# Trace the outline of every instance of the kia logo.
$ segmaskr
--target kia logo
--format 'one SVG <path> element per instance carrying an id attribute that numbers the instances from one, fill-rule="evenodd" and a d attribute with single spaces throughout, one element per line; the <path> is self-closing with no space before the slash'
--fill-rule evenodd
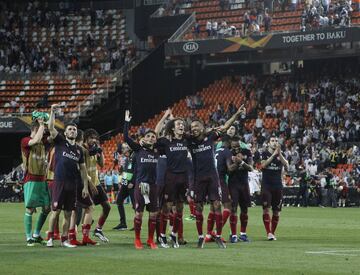
<path id="1" fill-rule="evenodd" d="M 192 53 L 197 51 L 199 48 L 199 47 L 198 43 L 194 42 L 187 42 L 187 43 L 183 45 L 183 50 L 188 53 Z"/>

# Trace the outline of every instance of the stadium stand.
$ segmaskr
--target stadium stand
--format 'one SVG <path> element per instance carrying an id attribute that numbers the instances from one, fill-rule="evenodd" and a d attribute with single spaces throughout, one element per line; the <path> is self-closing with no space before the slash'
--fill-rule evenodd
<path id="1" fill-rule="evenodd" d="M 246 143 L 252 144 L 254 148 L 261 148 L 266 139 L 274 131 L 280 134 L 280 139 L 286 148 L 286 154 L 291 160 L 291 169 L 295 174 L 299 161 L 318 160 L 319 171 L 328 166 L 332 167 L 332 172 L 340 177 L 353 172 L 353 164 L 358 163 L 360 155 L 357 147 L 352 147 L 352 142 L 358 141 L 360 136 L 360 123 L 359 116 L 352 111 L 359 108 L 358 90 L 360 85 L 355 74 L 344 79 L 324 77 L 312 80 L 310 76 L 294 81 L 288 76 L 270 76 L 259 78 L 248 75 L 227 77 L 218 80 L 197 93 L 203 100 L 205 107 L 197 110 L 188 108 L 185 98 L 171 106 L 174 115 L 186 118 L 199 118 L 205 121 L 209 127 L 215 127 L 231 115 L 230 105 L 239 106 L 244 103 L 249 114 L 239 127 Z M 121 132 L 103 144 L 105 155 L 105 170 L 113 168 L 114 153 L 122 139 Z M 161 113 L 144 123 L 143 127 L 154 128 L 161 117 Z M 136 136 L 139 130 L 139 126 L 131 127 L 131 134 Z M 265 92 L 269 87 L 274 92 L 270 93 Z M 346 146 L 337 146 L 342 142 Z M 340 158 L 340 154 L 347 157 Z M 297 153 L 301 148 L 301 154 Z"/>
<path id="2" fill-rule="evenodd" d="M 184 13 L 196 13 L 196 18 L 197 22 L 196 27 L 188 30 L 183 37 L 184 40 L 203 39 L 210 37 L 221 37 L 224 33 L 229 36 L 240 35 L 244 36 L 253 32 L 257 33 L 261 33 L 265 31 L 295 31 L 312 29 L 328 25 L 334 25 L 347 26 L 351 24 L 358 24 L 360 21 L 360 14 L 354 4 L 351 8 L 347 1 L 342 1 L 334 2 L 327 8 L 329 12 L 325 14 L 322 5 L 319 1 L 313 3 L 311 6 L 309 2 L 302 1 L 294 6 L 290 4 L 283 7 L 270 7 L 266 8 L 263 1 L 255 1 L 251 6 L 241 0 L 229 1 L 209 1 L 179 1 L 183 3 L 178 5 L 179 9 Z M 265 19 L 267 16 L 270 18 L 268 27 Z M 170 12 L 164 12 L 167 16 Z M 214 23 L 216 29 L 214 32 Z M 223 2 L 227 2 L 224 6 Z"/>
<path id="3" fill-rule="evenodd" d="M 55 11 L 50 11 L 44 8 L 34 6 L 30 1 L 26 11 L 12 11 L 6 10 L 4 14 L 5 19 L 0 28 L 1 48 L 0 72 L 11 73 L 52 72 L 63 74 L 75 71 L 81 71 L 86 74 L 107 72 L 111 70 L 119 69 L 135 56 L 135 48 L 131 41 L 127 39 L 125 31 L 125 19 L 120 10 L 97 10 L 83 9 L 79 11 L 64 12 L 59 10 Z"/>
<path id="4" fill-rule="evenodd" d="M 126 38 L 124 16 L 120 10 L 96 10 L 84 9 L 77 11 L 66 11 L 62 10 L 50 11 L 39 7 L 39 2 L 29 2 L 26 11 L 13 11 L 5 10 L 5 20 L 0 21 L 0 75 L 4 76 L 0 82 L 0 115 L 28 114 L 36 107 L 40 111 L 49 111 L 50 104 L 59 103 L 63 108 L 63 117 L 76 118 L 80 111 L 79 106 L 88 106 L 92 104 L 95 97 L 99 97 L 113 87 L 117 79 L 109 72 L 114 72 L 130 62 L 137 56 L 133 43 Z M 299 157 L 312 160 L 318 158 L 329 159 L 331 154 L 338 156 L 342 154 L 351 156 L 341 162 L 329 163 L 334 174 L 341 176 L 354 171 L 354 164 L 359 162 L 359 152 L 348 146 L 334 151 L 332 144 L 339 142 L 351 142 L 359 140 L 359 117 L 352 111 L 359 109 L 359 100 L 358 96 L 359 82 L 348 76 L 342 82 L 325 78 L 320 81 L 299 82 L 295 89 L 287 76 L 279 78 L 282 84 L 278 85 L 279 80 L 271 76 L 260 78 L 248 75 L 228 76 L 217 80 L 196 93 L 203 101 L 203 108 L 194 109 L 188 108 L 186 97 L 171 106 L 174 114 L 186 118 L 201 118 L 211 127 L 217 126 L 231 113 L 227 106 L 245 104 L 249 115 L 242 122 L 242 132 L 246 142 L 257 148 L 261 146 L 265 139 L 274 129 L 280 133 L 283 144 L 287 146 L 287 156 L 292 156 L 300 147 L 304 155 Z M 177 1 L 176 12 L 163 11 L 163 15 L 195 12 L 200 34 L 197 38 L 208 38 L 206 26 L 208 22 L 224 22 L 240 31 L 246 20 L 264 20 L 258 13 L 263 14 L 264 7 L 246 7 L 243 1 L 236 0 L 225 6 L 218 0 L 206 1 Z M 271 31 L 291 31 L 300 30 L 305 3 L 301 3 L 295 7 L 284 7 L 284 11 L 277 8 L 271 12 Z M 121 132 L 103 143 L 105 158 L 105 170 L 111 169 L 114 164 L 114 153 L 123 140 Z M 318 95 L 318 90 L 327 89 L 324 85 L 331 87 L 327 95 L 331 98 L 347 100 L 327 102 L 323 97 Z M 143 124 L 144 128 L 154 128 L 161 117 L 161 112 Z M 360 11 L 351 11 L 351 24 L 357 24 L 360 20 Z M 310 145 L 313 139 L 327 145 L 313 150 Z M 262 90 L 258 83 L 268 83 L 273 89 L 266 91 Z M 325 122 L 327 133 L 318 133 L 319 124 Z M 183 38 L 194 39 L 193 30 L 189 29 Z M 140 126 L 132 126 L 131 133 L 135 137 L 138 133 Z M 306 133 L 301 140 L 297 133 Z M 264 31 L 264 24 L 260 24 L 260 32 Z M 293 171 L 297 163 L 293 163 Z"/>
<path id="5" fill-rule="evenodd" d="M 91 105 L 91 96 L 96 95 L 100 96 L 111 84 L 111 80 L 107 77 L 96 78 L 92 79 L 76 78 L 63 79 L 55 76 L 51 77 L 49 75 L 48 80 L 44 80 L 41 76 L 37 81 L 34 78 L 26 80 L 2 80 L 0 84 L 1 97 L 0 100 L 0 113 L 4 115 L 17 113 L 21 115 L 31 113 L 36 108 L 40 111 L 50 112 L 49 111 L 51 104 L 58 103 L 63 107 L 64 116 L 69 113 L 76 115 L 78 105 L 81 104 Z"/>
<path id="6" fill-rule="evenodd" d="M 29 1 L 27 5 L 23 10 L 4 6 L 0 23 L 0 73 L 1 77 L 0 90 L 1 94 L 0 103 L 0 115 L 7 115 L 16 113 L 21 115 L 30 113 L 35 108 L 41 111 L 48 111 L 51 104 L 58 103 L 63 107 L 61 116 L 70 119 L 76 118 L 81 110 L 93 104 L 95 98 L 101 98 L 106 96 L 109 90 L 114 90 L 116 75 L 123 66 L 133 62 L 136 54 L 132 41 L 127 38 L 125 30 L 125 18 L 120 10 L 113 9 L 103 10 L 82 9 L 77 11 L 64 9 L 52 10 L 47 9 L 45 2 Z"/>

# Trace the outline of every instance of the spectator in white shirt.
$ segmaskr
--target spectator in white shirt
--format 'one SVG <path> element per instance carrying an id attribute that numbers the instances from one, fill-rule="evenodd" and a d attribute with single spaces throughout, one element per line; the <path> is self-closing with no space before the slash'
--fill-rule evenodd
<path id="1" fill-rule="evenodd" d="M 272 116 L 272 111 L 273 109 L 271 105 L 269 103 L 265 108 L 265 113 L 267 118 L 271 118 Z"/>
<path id="2" fill-rule="evenodd" d="M 212 32 L 212 36 L 217 36 L 218 28 L 218 23 L 215 19 L 212 23 L 211 32 Z"/>
<path id="3" fill-rule="evenodd" d="M 255 122 L 256 129 L 257 127 L 260 131 L 263 127 L 263 122 L 262 118 L 258 117 Z"/>
<path id="4" fill-rule="evenodd" d="M 207 21 L 206 26 L 206 31 L 208 35 L 208 37 L 210 37 L 212 33 L 212 22 L 211 21 Z"/>

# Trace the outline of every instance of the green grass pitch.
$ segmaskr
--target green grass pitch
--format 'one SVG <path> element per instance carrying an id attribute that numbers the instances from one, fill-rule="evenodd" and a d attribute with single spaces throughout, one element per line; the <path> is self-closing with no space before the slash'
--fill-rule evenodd
<path id="1" fill-rule="evenodd" d="M 205 244 L 205 248 L 201 250 L 196 248 L 197 235 L 194 221 L 184 221 L 184 236 L 190 242 L 187 246 L 176 249 L 159 249 L 154 251 L 146 248 L 142 251 L 136 251 L 133 246 L 133 232 L 127 231 L 120 232 L 110 229 L 118 223 L 118 216 L 117 209 L 113 206 L 104 230 L 111 243 L 93 247 L 79 247 L 75 249 L 67 249 L 60 247 L 58 241 L 53 249 L 40 246 L 26 247 L 23 226 L 23 220 L 24 208 L 23 204 L 3 203 L 0 206 L 0 234 L 0 274 L 207 274 L 284 274 L 360 274 L 360 208 L 284 208 L 281 217 L 277 232 L 278 241 L 267 242 L 262 221 L 262 212 L 260 207 L 250 208 L 249 213 L 248 235 L 253 242 L 249 243 L 227 244 L 227 249 L 221 250 L 213 243 Z M 147 214 L 145 214 L 142 236 L 145 243 L 147 231 Z M 132 225 L 132 211 L 127 206 L 128 226 Z M 229 224 L 227 223 L 223 231 L 223 236 L 228 238 Z M 95 218 L 97 218 L 100 208 L 96 207 Z M 206 228 L 206 217 L 208 209 L 206 207 L 204 228 Z M 44 231 L 48 230 L 46 225 Z"/>

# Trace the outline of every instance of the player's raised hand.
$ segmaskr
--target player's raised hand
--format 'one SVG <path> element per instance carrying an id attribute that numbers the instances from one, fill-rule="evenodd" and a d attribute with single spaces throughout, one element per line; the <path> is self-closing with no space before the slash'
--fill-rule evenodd
<path id="1" fill-rule="evenodd" d="M 242 104 L 237 111 L 237 115 L 245 115 L 246 113 L 246 109 L 244 104 Z"/>
<path id="2" fill-rule="evenodd" d="M 172 112 L 171 108 L 169 108 L 165 111 L 164 116 L 165 118 L 169 117 L 172 113 Z"/>
<path id="3" fill-rule="evenodd" d="M 144 146 L 145 144 L 144 138 L 141 138 L 139 141 L 140 146 Z"/>
<path id="4" fill-rule="evenodd" d="M 239 152 L 236 156 L 236 158 L 238 162 L 242 162 L 243 160 L 243 155 L 240 153 Z"/>
<path id="5" fill-rule="evenodd" d="M 128 110 L 126 110 L 125 113 L 125 120 L 126 122 L 130 122 L 132 118 L 130 115 L 130 111 Z"/>
<path id="6" fill-rule="evenodd" d="M 169 119 L 172 119 L 170 120 L 174 119 L 174 114 L 173 116 L 172 109 L 170 108 L 168 108 L 169 112 Z"/>
<path id="7" fill-rule="evenodd" d="M 278 145 L 274 151 L 273 155 L 275 156 L 280 154 L 281 151 L 279 146 Z"/>
<path id="8" fill-rule="evenodd" d="M 40 126 L 44 126 L 44 121 L 43 117 L 39 117 L 38 119 L 37 117 L 37 120 Z"/>
<path id="9" fill-rule="evenodd" d="M 52 104 L 51 107 L 51 111 L 55 111 L 60 108 L 60 104 Z"/>

